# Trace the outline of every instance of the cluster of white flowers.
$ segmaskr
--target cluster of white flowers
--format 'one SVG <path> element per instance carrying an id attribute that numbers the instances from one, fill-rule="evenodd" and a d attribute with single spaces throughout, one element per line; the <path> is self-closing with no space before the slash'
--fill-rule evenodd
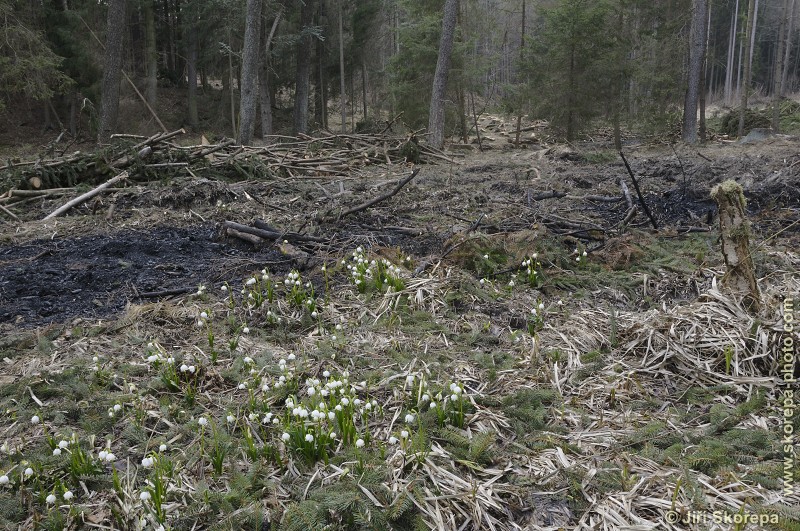
<path id="1" fill-rule="evenodd" d="M 206 290 L 206 286 L 204 285 L 200 285 L 196 293 L 197 296 L 201 296 L 205 294 Z"/>
<path id="2" fill-rule="evenodd" d="M 285 286 L 289 287 L 294 286 L 300 287 L 302 284 L 300 278 L 300 273 L 296 271 L 292 271 L 288 273 L 286 278 L 284 281 Z"/>
<path id="3" fill-rule="evenodd" d="M 387 259 L 383 258 L 378 260 L 374 259 L 370 260 L 366 255 L 364 248 L 359 245 L 352 254 L 352 263 L 348 264 L 345 260 L 342 260 L 342 265 L 347 267 L 350 272 L 351 280 L 356 287 L 362 292 L 366 290 L 367 283 L 374 282 L 377 287 L 399 291 L 402 287 L 402 280 L 401 282 L 402 271 L 400 267 L 393 264 Z"/>

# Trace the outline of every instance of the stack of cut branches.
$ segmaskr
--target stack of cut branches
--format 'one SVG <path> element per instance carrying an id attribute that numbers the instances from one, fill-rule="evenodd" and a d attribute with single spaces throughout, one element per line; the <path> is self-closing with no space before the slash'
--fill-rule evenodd
<path id="1" fill-rule="evenodd" d="M 420 141 L 415 133 L 402 137 L 379 134 L 336 134 L 325 132 L 315 137 L 303 135 L 298 137 L 272 136 L 266 146 L 240 146 L 231 139 L 223 139 L 216 143 L 210 143 L 203 137 L 200 145 L 179 145 L 173 140 L 186 132 L 182 129 L 168 133 L 161 133 L 148 137 L 133 135 L 114 135 L 115 145 L 95 153 L 76 152 L 59 157 L 21 162 L 10 162 L 0 168 L 0 183 L 8 183 L 10 188 L 33 190 L 74 186 L 81 183 L 92 184 L 127 170 L 132 180 L 146 180 L 163 177 L 166 172 L 214 178 L 295 178 L 299 176 L 321 177 L 350 175 L 359 168 L 373 164 L 417 163 L 435 160 L 454 162 L 442 152 Z"/>

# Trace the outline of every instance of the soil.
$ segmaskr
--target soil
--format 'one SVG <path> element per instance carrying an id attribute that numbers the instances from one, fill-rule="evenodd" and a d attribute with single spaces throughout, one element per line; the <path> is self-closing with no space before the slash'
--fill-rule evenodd
<path id="1" fill-rule="evenodd" d="M 609 154 L 596 144 L 567 148 L 513 150 L 489 143 L 485 152 L 470 151 L 458 165 L 426 165 L 417 179 L 396 197 L 337 224 L 316 224 L 315 213 L 358 203 L 381 192 L 403 168 L 374 168 L 356 177 L 336 182 L 222 182 L 203 179 L 141 184 L 72 210 L 65 219 L 46 224 L 34 223 L 65 200 L 61 198 L 39 200 L 20 215 L 26 223 L 21 225 L 3 220 L 0 249 L 0 325 L 28 327 L 80 318 L 95 319 L 113 316 L 129 304 L 196 291 L 200 284 L 234 283 L 265 266 L 276 273 L 307 265 L 273 247 L 255 249 L 248 243 L 222 236 L 221 223 L 228 220 L 250 223 L 257 217 L 285 230 L 302 231 L 330 238 L 330 245 L 307 247 L 302 251 L 330 258 L 360 245 L 380 247 L 422 258 L 443 253 L 450 238 L 470 230 L 488 234 L 521 231 L 554 220 L 568 220 L 575 226 L 612 228 L 626 215 L 626 201 L 608 202 L 565 198 L 531 199 L 542 192 L 557 191 L 577 196 L 599 195 L 620 196 L 619 180 L 624 179 L 635 194 L 621 161 L 588 162 L 592 154 Z M 650 209 L 667 235 L 682 230 L 714 230 L 715 203 L 709 197 L 710 188 L 728 178 L 736 179 L 744 186 L 756 236 L 780 235 L 773 243 L 796 246 L 800 235 L 800 153 L 796 138 L 782 137 L 749 144 L 715 143 L 694 151 L 686 148 L 676 152 L 664 147 L 639 148 L 628 155 Z M 595 252 L 614 242 L 612 231 L 585 242 Z M 567 247 L 581 231 L 556 230 Z M 632 225 L 647 231 L 650 222 L 640 213 Z M 115 205 L 110 221 L 103 221 L 111 204 Z M 338 198 L 329 190 L 340 190 Z"/>

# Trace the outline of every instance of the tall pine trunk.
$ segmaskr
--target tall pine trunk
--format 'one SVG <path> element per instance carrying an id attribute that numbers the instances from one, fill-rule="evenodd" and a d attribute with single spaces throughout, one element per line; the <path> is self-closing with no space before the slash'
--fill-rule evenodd
<path id="1" fill-rule="evenodd" d="M 294 133 L 307 133 L 308 127 L 308 117 L 310 86 L 310 72 L 312 49 L 309 31 L 314 11 L 314 0 L 306 0 L 302 2 L 301 9 L 300 31 L 302 36 L 297 43 L 296 58 L 295 96 L 293 118 Z"/>
<path id="2" fill-rule="evenodd" d="M 775 133 L 779 132 L 780 126 L 780 104 L 783 94 L 782 76 L 784 56 L 784 49 L 789 15 L 788 11 L 789 7 L 789 0 L 783 0 L 783 9 L 779 28 L 778 47 L 776 55 L 776 63 L 773 82 L 773 103 L 772 128 Z"/>
<path id="3" fill-rule="evenodd" d="M 119 104 L 120 83 L 122 70 L 123 44 L 125 29 L 125 16 L 126 4 L 125 0 L 110 0 L 107 17 L 107 27 L 102 87 L 100 122 L 98 137 L 98 142 L 104 142 L 110 137 L 117 124 Z"/>
<path id="4" fill-rule="evenodd" d="M 261 50 L 259 66 L 259 89 L 261 112 L 261 130 L 262 138 L 267 139 L 273 132 L 272 98 L 270 92 L 270 75 L 269 75 L 271 48 L 271 43 L 279 23 L 282 15 L 282 11 L 278 10 L 273 21 L 269 34 L 262 36 L 263 43 Z"/>
<path id="5" fill-rule="evenodd" d="M 157 61 L 158 57 L 156 37 L 156 30 L 154 12 L 153 0 L 144 0 L 142 6 L 145 23 L 145 52 L 146 74 L 146 83 L 145 94 L 148 104 L 152 107 L 156 106 L 157 92 Z"/>
<path id="6" fill-rule="evenodd" d="M 735 8 L 731 16 L 730 34 L 729 38 L 724 91 L 724 100 L 726 105 L 730 105 L 733 97 L 734 62 L 736 45 L 736 36 L 738 21 L 739 0 L 736 0 Z"/>
<path id="7" fill-rule="evenodd" d="M 751 57 L 751 33 L 754 29 L 755 15 L 755 8 L 756 0 L 749 0 L 748 15 L 745 36 L 744 40 L 746 45 L 744 56 L 747 60 L 744 61 L 744 73 L 741 88 L 741 101 L 739 113 L 738 137 L 742 137 L 744 132 L 745 120 L 745 114 L 747 109 L 749 92 L 751 77 L 751 62 L 749 59 Z"/>
<path id="8" fill-rule="evenodd" d="M 242 145 L 249 145 L 252 139 L 255 123 L 258 89 L 258 66 L 260 54 L 261 32 L 261 22 L 262 0 L 247 0 L 247 6 L 242 64 L 240 95 L 240 113 L 238 137 L 238 142 Z"/>
<path id="9" fill-rule="evenodd" d="M 441 149 L 444 144 L 445 116 L 445 99 L 448 75 L 449 71 L 458 12 L 458 0 L 446 0 L 444 10 L 441 36 L 437 62 L 434 78 L 430 105 L 428 130 L 431 135 L 429 139 L 432 146 Z"/>
<path id="10" fill-rule="evenodd" d="M 701 84 L 703 64 L 703 59 L 705 54 L 706 34 L 706 22 L 707 0 L 693 0 L 693 5 L 690 34 L 688 81 L 685 98 L 682 137 L 683 141 L 690 144 L 694 144 L 698 142 L 697 127 L 697 119 L 698 101 L 701 91 L 705 90 Z"/>
<path id="11" fill-rule="evenodd" d="M 342 2 L 343 0 L 339 1 L 338 19 L 339 41 L 340 76 L 340 93 L 341 115 L 341 130 L 343 134 L 347 131 L 346 100 L 344 50 Z"/>
<path id="12" fill-rule="evenodd" d="M 196 30 L 197 17 L 192 15 L 187 30 L 187 85 L 188 111 L 188 121 L 190 126 L 195 127 L 199 124 L 197 97 L 197 59 L 198 55 L 197 44 L 197 28 Z"/>

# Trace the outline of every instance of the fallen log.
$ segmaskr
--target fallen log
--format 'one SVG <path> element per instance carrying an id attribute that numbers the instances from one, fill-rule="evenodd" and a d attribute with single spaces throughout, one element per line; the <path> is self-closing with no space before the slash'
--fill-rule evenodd
<path id="1" fill-rule="evenodd" d="M 111 186 L 127 178 L 129 175 L 127 171 L 124 171 L 97 187 L 85 193 L 70 201 L 47 216 L 41 221 L 46 221 L 58 216 L 66 212 L 75 206 L 80 204 L 100 193 Z"/>
<path id="2" fill-rule="evenodd" d="M 338 215 L 337 218 L 338 219 L 363 211 L 378 203 L 390 198 L 395 195 L 420 172 L 419 168 L 415 168 L 409 176 L 399 181 L 393 190 L 370 200 L 362 204 L 347 210 Z"/>

